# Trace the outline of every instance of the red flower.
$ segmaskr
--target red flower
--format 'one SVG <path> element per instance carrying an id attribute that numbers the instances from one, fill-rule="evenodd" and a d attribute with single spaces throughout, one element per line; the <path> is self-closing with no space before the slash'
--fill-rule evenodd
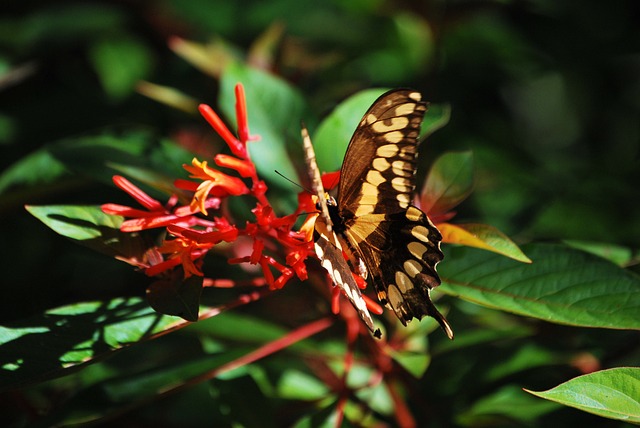
<path id="1" fill-rule="evenodd" d="M 176 207 L 177 199 L 175 195 L 171 196 L 166 205 L 162 204 L 148 195 L 143 191 L 125 178 L 121 176 L 113 176 L 113 182 L 120 188 L 126 192 L 131 196 L 139 203 L 149 211 L 146 211 L 117 204 L 110 203 L 102 205 L 102 211 L 107 214 L 118 215 L 132 219 L 123 221 L 120 230 L 124 232 L 134 232 L 146 229 L 165 227 L 169 225 L 181 225 L 185 227 L 202 223 L 192 215 L 197 211 L 194 211 L 189 207 Z M 211 207 L 219 205 L 219 201 L 212 200 L 208 202 Z"/>
<path id="2" fill-rule="evenodd" d="M 201 114 L 229 146 L 232 155 L 219 154 L 214 157 L 214 164 L 231 172 L 227 173 L 212 167 L 205 161 L 194 158 L 191 164 L 183 166 L 195 181 L 180 179 L 173 182 L 178 189 L 194 193 L 189 205 L 177 206 L 178 200 L 174 195 L 165 206 L 149 196 L 123 177 L 114 176 L 114 182 L 138 201 L 147 211 L 111 204 L 104 204 L 103 211 L 110 214 L 118 214 L 130 218 L 122 223 L 121 231 L 128 232 L 151 228 L 166 227 L 167 237 L 155 250 L 164 256 L 162 261 L 146 268 L 146 275 L 155 276 L 180 266 L 186 278 L 192 275 L 203 276 L 202 267 L 203 258 L 213 247 L 222 242 L 233 243 L 240 235 L 252 239 L 251 255 L 229 258 L 229 264 L 246 263 L 260 266 L 265 280 L 271 289 L 282 288 L 294 275 L 302 280 L 307 278 L 305 260 L 312 252 L 313 215 L 308 216 L 300 231 L 292 229 L 300 213 L 316 211 L 310 195 L 300 196 L 300 207 L 293 214 L 280 217 L 275 213 L 266 195 L 267 186 L 258 176 L 247 147 L 248 141 L 257 139 L 250 136 L 243 87 L 236 85 L 236 111 L 238 127 L 238 137 L 231 132 L 212 108 L 204 104 L 199 107 Z M 210 210 L 219 210 L 227 198 L 248 194 L 257 200 L 252 212 L 256 220 L 248 222 L 242 227 L 236 224 L 228 212 L 209 220 Z M 251 187 L 244 181 L 251 180 Z M 279 260 L 278 249 L 282 254 Z"/>

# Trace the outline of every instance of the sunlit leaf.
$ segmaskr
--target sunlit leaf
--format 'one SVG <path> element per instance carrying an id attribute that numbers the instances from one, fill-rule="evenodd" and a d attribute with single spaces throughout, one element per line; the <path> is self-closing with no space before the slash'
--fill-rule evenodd
<path id="1" fill-rule="evenodd" d="M 438 267 L 443 284 L 438 290 L 485 306 L 556 323 L 587 327 L 597 327 L 619 329 L 640 329 L 640 319 L 637 315 L 640 304 L 640 277 L 601 258 L 566 246 L 547 244 L 529 244 L 523 248 L 535 263 L 524 264 L 490 253 L 463 247 L 445 247 L 446 258 Z"/>
<path id="2" fill-rule="evenodd" d="M 539 397 L 575 408 L 607 418 L 620 420 L 638 425 L 640 425 L 640 368 L 632 367 L 623 367 L 599 371 L 572 379 L 549 390 L 540 392 L 525 390 L 528 392 Z"/>
<path id="3" fill-rule="evenodd" d="M 446 153 L 438 158 L 434 163 L 431 168 L 424 184 L 420 197 L 421 208 L 431 216 L 446 213 L 463 201 L 472 192 L 474 179 L 473 154 L 469 151 L 464 152 L 452 152 Z"/>
<path id="4" fill-rule="evenodd" d="M 386 89 L 368 89 L 357 93 L 348 98 L 335 107 L 331 113 L 324 118 L 312 136 L 313 143 L 319 168 L 324 172 L 338 171 L 341 167 L 347 146 L 359 122 L 373 102 L 383 93 Z"/>
<path id="5" fill-rule="evenodd" d="M 106 214 L 101 211 L 100 207 L 94 206 L 62 205 L 51 205 L 47 206 L 27 206 L 26 209 L 33 215 L 59 234 L 66 237 L 77 240 L 88 240 L 101 237 L 103 228 L 112 229 L 118 229 L 123 220 L 121 216 L 115 216 Z"/>
<path id="6" fill-rule="evenodd" d="M 133 343 L 152 337 L 158 333 L 187 323 L 175 317 L 161 315 L 155 312 L 140 298 L 128 298 L 109 301 L 80 303 L 57 308 L 26 320 L 3 324 L 0 328 L 0 353 L 2 361 L 0 373 L 0 390 L 30 382 L 65 375 L 69 369 L 78 367 L 108 353 Z"/>
<path id="7" fill-rule="evenodd" d="M 102 253 L 119 259 L 133 265 L 137 266 L 146 260 L 146 252 L 151 245 L 143 235 L 136 233 L 123 233 L 119 229 L 124 217 L 105 214 L 98 206 L 51 205 L 49 206 L 27 206 L 26 209 L 33 215 L 57 233 L 73 240 L 82 245 Z"/>
<path id="8" fill-rule="evenodd" d="M 483 249 L 497 253 L 525 263 L 531 263 L 531 261 L 512 240 L 495 228 L 489 225 L 479 224 L 459 224 L 441 223 L 437 225 L 443 237 L 443 243 L 447 243 L 458 244 Z"/>

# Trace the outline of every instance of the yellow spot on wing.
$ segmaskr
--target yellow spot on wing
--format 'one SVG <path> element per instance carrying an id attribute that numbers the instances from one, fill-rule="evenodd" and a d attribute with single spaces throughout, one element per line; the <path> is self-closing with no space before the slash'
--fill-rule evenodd
<path id="1" fill-rule="evenodd" d="M 367 182 L 376 186 L 377 186 L 385 181 L 384 177 L 382 175 L 379 171 L 375 170 L 371 170 L 367 173 L 366 180 Z M 377 190 L 375 192 L 377 195 Z"/>
<path id="2" fill-rule="evenodd" d="M 417 275 L 422 272 L 422 267 L 419 262 L 416 261 L 411 259 L 404 262 L 403 267 L 406 273 L 412 278 L 413 278 Z"/>
<path id="3" fill-rule="evenodd" d="M 415 241 L 408 244 L 407 247 L 411 254 L 415 256 L 418 259 L 422 259 L 423 256 L 427 251 L 428 250 L 426 246 L 418 242 L 415 242 Z"/>
<path id="4" fill-rule="evenodd" d="M 423 212 L 419 210 L 420 209 L 413 207 L 411 207 L 406 211 L 405 216 L 408 220 L 415 222 L 420 221 L 423 215 Z"/>
<path id="5" fill-rule="evenodd" d="M 399 116 L 412 114 L 415 110 L 415 104 L 413 103 L 406 103 L 396 107 L 396 114 Z M 407 122 L 408 124 L 408 119 Z"/>
<path id="6" fill-rule="evenodd" d="M 413 285 L 411 281 L 407 275 L 403 272 L 399 271 L 397 271 L 395 275 L 395 281 L 397 286 L 402 293 L 409 291 L 412 287 L 413 289 Z"/>
<path id="7" fill-rule="evenodd" d="M 418 226 L 414 226 L 411 230 L 411 234 L 416 238 L 424 242 L 429 242 L 429 240 L 428 235 L 429 231 L 425 226 L 419 225 Z"/>
<path id="8" fill-rule="evenodd" d="M 377 156 L 385 158 L 390 158 L 394 156 L 398 153 L 399 147 L 395 144 L 386 144 L 388 145 L 384 145 L 377 148 L 376 153 Z"/>
<path id="9" fill-rule="evenodd" d="M 372 124 L 371 128 L 376 132 L 381 133 L 398 130 L 406 128 L 409 123 L 408 117 L 398 117 L 391 119 L 390 124 L 387 124 L 383 121 L 379 121 Z"/>
<path id="10" fill-rule="evenodd" d="M 390 131 L 392 132 L 387 132 L 384 136 L 385 140 L 386 140 L 393 143 L 397 143 L 403 140 L 404 136 L 402 132 L 398 131 Z"/>

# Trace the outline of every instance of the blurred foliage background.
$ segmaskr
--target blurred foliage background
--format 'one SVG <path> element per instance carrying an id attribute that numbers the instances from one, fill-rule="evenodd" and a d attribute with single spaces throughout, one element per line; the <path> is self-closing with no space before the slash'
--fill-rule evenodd
<path id="1" fill-rule="evenodd" d="M 212 58 L 240 58 L 283 77 L 300 90 L 310 107 L 304 117 L 290 117 L 291 121 L 315 123 L 345 97 L 363 88 L 409 86 L 422 92 L 428 101 L 451 104 L 451 122 L 432 136 L 420 154 L 426 163 L 448 150 L 473 150 L 477 177 L 475 194 L 461 207 L 457 218 L 492 224 L 519 242 L 573 240 L 607 245 L 606 249 L 630 260 L 640 244 L 640 5 L 633 0 L 585 1 L 578 2 L 541 0 L 464 1 L 336 0 L 322 2 L 237 0 L 87 1 L 3 1 L 0 7 L 0 199 L 3 286 L 0 320 L 15 320 L 67 302 L 143 293 L 147 281 L 125 265 L 81 248 L 50 231 L 24 210 L 24 204 L 97 204 L 127 200 L 107 182 L 67 169 L 43 148 L 92 135 L 155 141 L 169 138 L 191 150 L 209 153 L 217 151 L 213 133 L 199 116 L 169 108 L 135 91 L 140 80 L 176 88 L 199 101 L 216 105 L 218 90 L 215 67 L 207 74 L 193 67 L 168 47 L 175 36 L 209 45 Z M 603 361 L 615 359 L 622 346 L 637 346 L 638 337 L 621 332 L 577 332 L 556 326 L 542 334 L 538 346 L 548 346 L 556 357 L 572 345 L 585 347 Z M 466 395 L 483 394 L 487 384 L 473 383 L 474 376 L 493 376 L 435 359 L 424 381 L 440 392 L 428 404 L 416 395 L 417 403 L 460 415 L 462 402 L 442 404 L 464 386 Z M 545 421 L 544 426 L 561 426 L 565 416 L 572 424 L 593 421 L 590 416 L 564 409 Z M 479 425 L 468 407 L 465 419 L 457 419 L 459 425 Z M 499 345 L 492 349 L 492 359 L 504 358 L 515 349 L 502 350 Z M 572 369 L 564 367 L 552 381 L 561 382 Z M 536 371 L 523 375 L 535 385 Z M 531 351 L 537 358 L 552 357 Z M 180 162 L 168 167 L 179 171 Z M 257 390 L 246 394 L 257 399 Z"/>

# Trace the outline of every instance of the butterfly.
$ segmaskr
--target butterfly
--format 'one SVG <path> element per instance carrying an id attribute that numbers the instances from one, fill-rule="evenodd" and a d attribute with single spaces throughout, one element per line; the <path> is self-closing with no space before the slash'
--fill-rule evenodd
<path id="1" fill-rule="evenodd" d="M 448 322 L 431 301 L 430 291 L 441 283 L 435 267 L 444 258 L 440 248 L 441 234 L 423 211 L 411 204 L 416 184 L 417 155 L 420 127 L 427 108 L 419 92 L 407 89 L 396 89 L 385 93 L 372 104 L 359 123 L 348 145 L 341 169 L 336 199 L 328 196 L 324 190 L 307 130 L 303 128 L 303 139 L 308 169 L 313 189 L 317 196 L 320 213 L 315 222 L 314 247 L 317 256 L 335 285 L 339 286 L 375 337 L 380 337 L 380 331 L 374 327 L 373 321 L 352 272 L 372 282 L 381 303 L 394 312 L 404 326 L 414 318 L 433 317 L 438 322 L 449 338 L 453 338 L 453 332 Z M 343 256 L 343 251 L 348 257 L 348 262 Z"/>

